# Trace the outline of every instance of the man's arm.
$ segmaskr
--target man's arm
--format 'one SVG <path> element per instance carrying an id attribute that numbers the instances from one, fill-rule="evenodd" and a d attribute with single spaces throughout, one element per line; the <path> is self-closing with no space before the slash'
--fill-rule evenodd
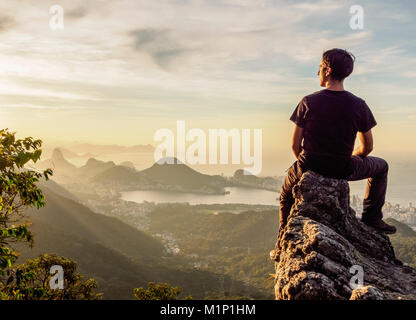
<path id="1" fill-rule="evenodd" d="M 303 138 L 303 128 L 302 128 L 295 124 L 295 125 L 292 137 L 292 149 L 294 153 L 297 159 L 302 150 L 302 146 L 301 145 Z"/>
<path id="2" fill-rule="evenodd" d="M 355 149 L 352 155 L 354 156 L 358 156 L 365 157 L 373 150 L 373 138 L 371 129 L 364 133 L 362 132 L 358 132 L 358 134 L 361 145 Z"/>

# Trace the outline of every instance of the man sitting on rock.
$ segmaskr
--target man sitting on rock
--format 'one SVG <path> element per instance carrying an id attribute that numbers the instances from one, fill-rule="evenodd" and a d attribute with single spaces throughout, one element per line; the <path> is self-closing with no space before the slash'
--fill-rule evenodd
<path id="1" fill-rule="evenodd" d="M 355 57 L 344 49 L 332 49 L 323 53 L 318 73 L 321 86 L 326 88 L 306 96 L 300 101 L 290 118 L 295 124 L 292 140 L 292 149 L 297 159 L 289 169 L 281 190 L 279 211 L 280 219 L 280 231 L 285 225 L 294 201 L 291 188 L 299 181 L 304 171 L 311 170 L 326 177 L 354 181 L 368 178 L 363 205 L 362 222 L 382 232 L 391 234 L 396 232 L 396 228 L 382 221 L 382 210 L 385 200 L 387 185 L 388 165 L 385 160 L 377 157 L 367 156 L 373 149 L 373 139 L 371 129 L 377 124 L 371 111 L 364 100 L 345 90 L 343 86 L 343 80 L 352 73 Z M 354 150 L 354 145 L 357 131 L 361 145 Z"/>

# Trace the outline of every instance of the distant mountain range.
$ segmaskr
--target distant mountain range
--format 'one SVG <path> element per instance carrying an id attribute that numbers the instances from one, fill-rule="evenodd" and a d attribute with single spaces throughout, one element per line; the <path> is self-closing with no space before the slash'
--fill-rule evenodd
<path id="1" fill-rule="evenodd" d="M 90 180 L 96 183 L 103 183 L 116 184 L 125 189 L 138 190 L 136 189 L 178 191 L 200 193 L 221 194 L 225 194 L 226 179 L 220 176 L 213 176 L 200 173 L 196 171 L 184 164 L 176 162 L 172 164 L 156 162 L 149 168 L 139 171 L 123 166 L 115 166 L 96 175 Z"/>
<path id="2" fill-rule="evenodd" d="M 86 163 L 86 164 L 78 169 L 78 174 L 85 177 L 91 177 L 96 176 L 96 175 L 106 171 L 109 169 L 116 167 L 116 164 L 112 161 L 106 162 L 94 159 L 95 158 L 90 158 Z"/>
<path id="3" fill-rule="evenodd" d="M 273 191 L 279 191 L 281 184 L 281 180 L 271 177 L 259 177 L 249 174 L 244 174 L 243 170 L 237 170 L 233 177 L 228 178 L 220 175 L 210 175 L 201 173 L 189 167 L 175 158 L 165 158 L 161 159 L 148 168 L 140 171 L 136 170 L 133 163 L 126 161 L 117 166 L 113 161 L 103 161 L 92 158 L 88 159 L 85 165 L 77 167 L 66 160 L 61 149 L 54 149 L 51 158 L 38 163 L 36 167 L 44 169 L 49 168 L 55 169 L 53 178 L 60 183 L 89 183 L 109 185 L 118 191 L 139 190 L 160 190 L 186 192 L 208 194 L 226 194 L 225 188 L 234 186 L 255 188 Z"/>
<path id="4" fill-rule="evenodd" d="M 70 150 L 63 148 L 59 148 L 59 149 L 62 153 L 64 157 L 68 159 L 75 158 L 90 158 L 98 156 L 94 154 L 89 152 L 81 154 L 76 153 Z"/>
<path id="5" fill-rule="evenodd" d="M 90 178 L 104 171 L 116 166 L 116 165 L 113 161 L 106 162 L 94 159 L 95 158 L 89 158 L 85 165 L 78 168 L 64 157 L 63 152 L 60 148 L 53 149 L 53 151 L 50 159 L 47 159 L 39 162 L 34 165 L 33 166 L 39 169 L 53 168 L 54 173 L 52 178 L 60 183 L 70 183 L 85 182 Z"/>
<path id="6" fill-rule="evenodd" d="M 200 173 L 196 171 L 184 164 L 175 162 L 174 164 L 162 163 L 157 162 L 151 167 L 141 171 L 137 171 L 131 162 L 124 162 L 118 166 L 112 161 L 104 162 L 91 157 L 84 166 L 78 168 L 65 159 L 60 149 L 55 149 L 52 154 L 52 158 L 42 161 L 35 166 L 38 168 L 52 168 L 54 172 L 53 180 L 54 179 L 61 183 L 76 183 L 89 182 L 101 184 L 110 184 L 115 188 L 119 190 L 137 190 L 141 189 L 150 190 L 164 190 L 190 192 L 200 193 L 221 194 L 225 194 L 226 179 L 218 175 L 213 176 Z"/>

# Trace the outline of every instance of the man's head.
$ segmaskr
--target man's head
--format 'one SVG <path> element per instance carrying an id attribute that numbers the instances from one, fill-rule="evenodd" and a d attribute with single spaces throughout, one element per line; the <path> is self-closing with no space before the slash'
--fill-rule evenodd
<path id="1" fill-rule="evenodd" d="M 334 82 L 341 82 L 352 73 L 354 64 L 355 58 L 352 54 L 345 50 L 341 49 L 332 49 L 324 52 L 323 54 L 318 73 L 320 80 L 320 85 L 324 88 L 329 81 Z"/>

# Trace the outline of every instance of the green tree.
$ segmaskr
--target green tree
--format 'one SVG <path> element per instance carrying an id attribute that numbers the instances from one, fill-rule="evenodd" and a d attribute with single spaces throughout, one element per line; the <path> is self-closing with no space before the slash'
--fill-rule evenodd
<path id="1" fill-rule="evenodd" d="M 9 132 L 7 128 L 0 131 L 0 277 L 4 275 L 4 270 L 12 265 L 17 257 L 17 253 L 12 249 L 11 244 L 17 241 L 23 241 L 33 245 L 33 239 L 32 235 L 28 229 L 28 223 L 20 223 L 23 216 L 23 209 L 33 206 L 39 209 L 45 205 L 44 196 L 42 192 L 37 186 L 39 179 L 43 177 L 47 180 L 52 173 L 51 168 L 41 172 L 27 169 L 23 167 L 30 161 L 37 162 L 40 158 L 42 151 L 41 149 L 42 141 L 31 137 L 23 139 L 16 139 L 14 132 Z"/>
<path id="2" fill-rule="evenodd" d="M 149 282 L 146 290 L 142 287 L 134 289 L 134 295 L 137 299 L 142 300 L 177 300 L 179 295 L 182 290 L 180 287 L 173 287 L 167 283 L 159 283 L 155 284 L 154 282 Z M 184 298 L 187 300 L 192 299 L 191 295 Z"/>
<path id="3" fill-rule="evenodd" d="M 0 290 L 0 295 L 3 299 L 24 300 L 89 300 L 100 299 L 102 295 L 94 292 L 98 285 L 94 279 L 89 279 L 84 281 L 82 276 L 77 271 L 77 264 L 72 260 L 52 254 L 45 254 L 35 259 L 28 259 L 23 265 L 15 265 L 8 269 L 9 276 L 5 285 Z M 51 266 L 58 265 L 62 267 L 63 271 L 63 289 L 52 289 L 50 283 L 52 275 Z"/>
<path id="4" fill-rule="evenodd" d="M 45 199 L 42 190 L 38 188 L 37 184 L 42 177 L 47 181 L 52 174 L 52 170 L 48 169 L 41 172 L 27 169 L 25 165 L 32 161 L 36 163 L 40 158 L 42 141 L 31 137 L 17 140 L 14 132 L 10 132 L 4 128 L 0 133 L 0 299 L 95 299 L 101 296 L 94 291 L 98 285 L 93 278 L 83 282 L 82 276 L 76 272 L 77 265 L 74 261 L 54 255 L 44 255 L 32 260 L 27 260 L 23 265 L 14 265 L 18 254 L 13 248 L 13 243 L 18 241 L 25 242 L 33 247 L 33 237 L 28 227 L 30 223 L 22 221 L 24 217 L 24 210 L 30 207 L 40 208 L 45 206 Z M 50 268 L 54 265 L 60 265 L 64 271 L 64 289 L 51 289 L 49 282 L 51 277 Z"/>

